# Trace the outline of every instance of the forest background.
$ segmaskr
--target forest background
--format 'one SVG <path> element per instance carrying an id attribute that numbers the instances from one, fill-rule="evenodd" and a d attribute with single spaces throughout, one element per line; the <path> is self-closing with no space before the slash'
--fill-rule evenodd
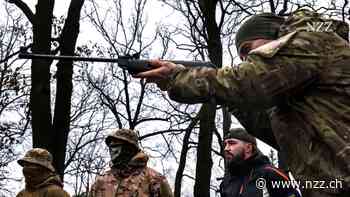
<path id="1" fill-rule="evenodd" d="M 150 59 L 157 58 L 166 59 L 210 61 L 219 67 L 237 65 L 240 61 L 237 56 L 234 39 L 237 29 L 247 17 L 257 13 L 270 12 L 284 16 L 299 8 L 312 9 L 334 18 L 348 22 L 349 14 L 348 0 L 321 0 L 188 0 L 102 0 L 98 1 L 90 0 L 0 0 L 0 196 L 13 196 L 25 186 L 20 167 L 16 162 L 31 146 L 47 148 L 54 155 L 54 164 L 58 172 L 64 180 L 66 190 L 73 196 L 85 196 L 96 176 L 108 168 L 109 157 L 107 148 L 104 143 L 105 136 L 114 128 L 125 128 L 136 129 L 140 137 L 141 146 L 151 157 L 149 165 L 167 176 L 176 196 L 191 196 L 200 197 L 219 196 L 218 191 L 219 184 L 224 172 L 222 138 L 223 132 L 232 127 L 245 127 L 259 139 L 259 148 L 268 155 L 274 164 L 284 168 L 283 156 L 277 157 L 279 148 L 273 136 L 268 119 L 267 112 L 253 109 L 247 113 L 235 108 L 231 114 L 225 106 L 219 106 L 214 103 L 191 105 L 180 104 L 172 101 L 154 85 L 146 84 L 144 80 L 134 79 L 115 64 L 42 60 L 23 60 L 16 57 L 21 46 L 32 52 L 59 55 L 96 56 L 114 58 L 127 55 L 138 55 L 142 59 Z"/>

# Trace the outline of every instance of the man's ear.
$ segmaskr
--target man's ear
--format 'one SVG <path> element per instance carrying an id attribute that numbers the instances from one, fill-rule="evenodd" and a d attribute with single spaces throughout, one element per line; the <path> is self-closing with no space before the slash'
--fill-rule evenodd
<path id="1" fill-rule="evenodd" d="M 246 155 L 251 155 L 253 152 L 253 144 L 249 143 L 245 143 L 244 146 L 244 150 Z"/>

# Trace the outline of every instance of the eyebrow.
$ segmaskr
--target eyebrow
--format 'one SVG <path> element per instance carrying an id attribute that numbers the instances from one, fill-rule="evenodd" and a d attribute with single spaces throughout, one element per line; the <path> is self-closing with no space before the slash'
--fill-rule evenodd
<path id="1" fill-rule="evenodd" d="M 237 141 L 232 139 L 228 139 L 223 142 L 226 143 L 232 142 L 237 143 Z"/>

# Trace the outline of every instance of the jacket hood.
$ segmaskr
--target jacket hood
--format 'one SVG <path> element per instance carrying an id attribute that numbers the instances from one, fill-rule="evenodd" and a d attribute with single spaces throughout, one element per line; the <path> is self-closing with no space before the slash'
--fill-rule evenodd
<path id="1" fill-rule="evenodd" d="M 141 151 L 139 152 L 132 158 L 128 164 L 128 166 L 133 167 L 145 167 L 147 164 L 149 157 L 143 152 Z"/>

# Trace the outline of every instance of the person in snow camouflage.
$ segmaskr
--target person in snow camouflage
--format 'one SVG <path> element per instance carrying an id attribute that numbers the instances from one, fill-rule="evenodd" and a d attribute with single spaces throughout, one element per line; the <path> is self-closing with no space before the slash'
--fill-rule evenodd
<path id="1" fill-rule="evenodd" d="M 53 159 L 51 154 L 47 150 L 40 148 L 35 148 L 28 151 L 22 159 L 18 160 L 19 165 L 23 166 L 23 174 L 25 178 L 25 189 L 21 191 L 17 194 L 17 197 L 68 197 L 70 196 L 67 192 L 63 190 L 63 184 L 59 176 L 55 173 L 55 169 L 52 164 Z"/>
<path id="2" fill-rule="evenodd" d="M 236 45 L 239 55 L 244 61 L 236 66 L 217 69 L 209 68 L 188 68 L 168 62 L 157 60 L 149 61 L 154 69 L 139 74 L 134 77 L 145 78 L 149 81 L 156 82 L 162 90 L 167 90 L 170 98 L 176 101 L 186 103 L 213 102 L 230 106 L 233 109 L 238 109 L 242 111 L 269 110 L 271 126 L 277 141 L 286 158 L 286 162 L 297 180 L 322 180 L 326 182 L 336 180 L 340 180 L 342 184 L 335 188 L 307 189 L 303 190 L 304 196 L 348 196 L 350 185 L 350 52 L 348 40 L 348 25 L 344 22 L 331 19 L 309 10 L 302 9 L 292 13 L 289 17 L 285 18 L 266 13 L 253 16 L 244 23 L 237 32 Z"/>
<path id="3" fill-rule="evenodd" d="M 279 188 L 275 188 L 272 186 L 273 182 L 281 181 L 290 181 L 288 175 L 272 165 L 267 157 L 263 155 L 257 147 L 256 138 L 247 133 L 245 129 L 239 128 L 235 128 L 225 132 L 224 141 L 224 150 L 225 166 L 226 172 L 223 180 L 220 185 L 220 191 L 221 197 L 277 197 L 299 197 L 300 193 L 293 187 Z"/>
<path id="4" fill-rule="evenodd" d="M 133 130 L 125 129 L 114 129 L 110 135 L 108 135 L 105 141 L 109 149 L 111 160 L 111 169 L 100 176 L 97 176 L 95 182 L 92 187 L 88 197 L 164 197 L 172 197 L 173 195 L 170 187 L 165 177 L 153 169 L 148 167 L 147 168 L 148 157 L 140 148 L 138 144 L 138 136 Z"/>

